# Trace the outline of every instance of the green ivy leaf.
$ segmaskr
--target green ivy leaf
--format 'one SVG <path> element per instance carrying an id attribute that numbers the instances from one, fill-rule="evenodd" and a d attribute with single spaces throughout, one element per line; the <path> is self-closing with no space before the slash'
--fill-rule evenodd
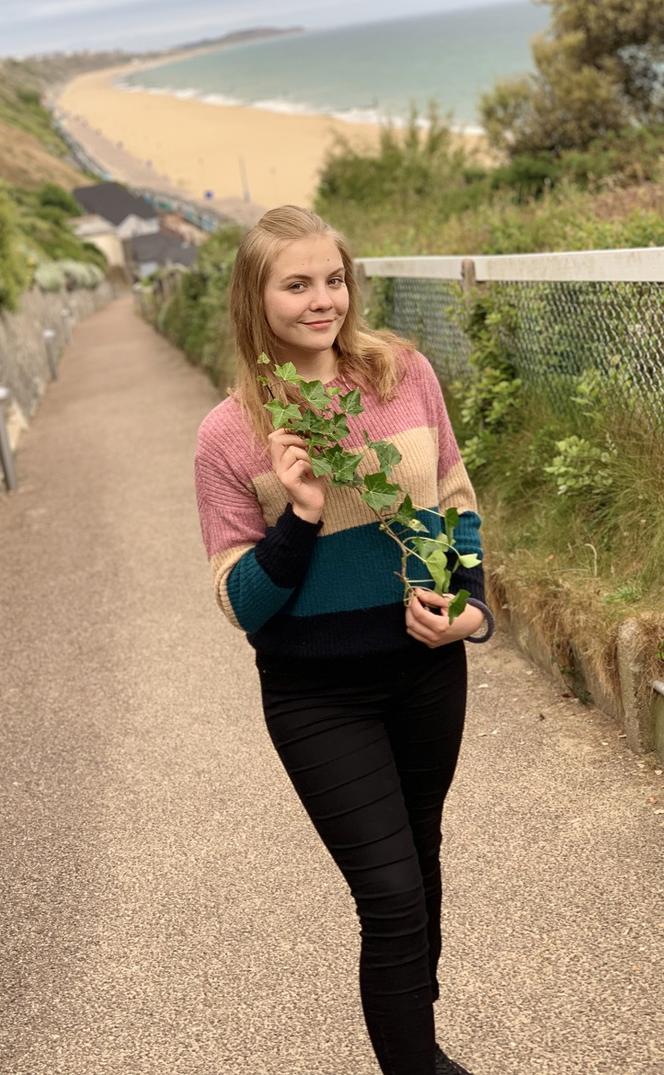
<path id="1" fill-rule="evenodd" d="M 347 420 L 345 414 L 335 414 L 332 418 L 326 421 L 326 431 L 331 440 L 339 441 L 349 434 L 349 430 Z"/>
<path id="2" fill-rule="evenodd" d="M 326 435 L 327 425 L 327 421 L 311 410 L 306 409 L 301 412 L 301 420 L 298 424 L 298 429 L 306 433 Z M 326 437 L 326 443 L 328 438 Z"/>
<path id="3" fill-rule="evenodd" d="M 328 397 L 332 398 L 337 395 L 341 394 L 343 390 L 339 387 L 334 386 L 326 388 L 326 393 Z"/>
<path id="4" fill-rule="evenodd" d="M 378 457 L 380 467 L 384 472 L 389 473 L 395 465 L 399 463 L 402 458 L 401 454 L 395 446 L 385 441 L 371 442 L 370 447 L 374 449 Z"/>
<path id="5" fill-rule="evenodd" d="M 275 375 L 286 382 L 296 384 L 300 383 L 303 379 L 298 374 L 293 362 L 288 362 L 284 364 L 275 366 Z"/>
<path id="6" fill-rule="evenodd" d="M 435 584 L 434 588 L 435 592 L 440 593 L 447 592 L 451 576 L 448 566 L 447 557 L 444 550 L 438 546 L 435 550 L 425 557 L 427 568 L 433 579 Z"/>
<path id="7" fill-rule="evenodd" d="M 394 516 L 389 519 L 390 523 L 395 522 L 417 532 L 427 532 L 427 528 L 417 517 L 413 515 L 414 509 L 410 496 L 407 493 L 398 511 Z"/>
<path id="8" fill-rule="evenodd" d="M 401 491 L 397 485 L 388 482 L 384 473 L 378 472 L 364 476 L 365 492 L 361 494 L 366 503 L 371 507 L 378 511 L 392 504 Z"/>
<path id="9" fill-rule="evenodd" d="M 312 422 L 316 417 L 311 411 L 304 409 L 306 410 L 300 412 L 300 419 L 297 424 L 297 431 L 309 433 L 314 429 Z"/>
<path id="10" fill-rule="evenodd" d="M 265 409 L 270 410 L 274 428 L 277 429 L 292 421 L 297 421 L 300 417 L 300 412 L 298 407 L 294 404 L 284 405 L 280 400 L 272 400 L 264 404 Z"/>
<path id="11" fill-rule="evenodd" d="M 448 508 L 445 512 L 444 518 L 445 522 L 445 530 L 449 543 L 452 544 L 454 531 L 459 521 L 459 511 L 455 508 Z"/>
<path id="12" fill-rule="evenodd" d="M 314 476 L 318 477 L 324 475 L 331 476 L 333 472 L 332 464 L 323 456 L 310 455 L 309 456 Z"/>
<path id="13" fill-rule="evenodd" d="M 339 395 L 339 404 L 342 411 L 350 415 L 358 415 L 364 411 L 361 401 L 359 387 L 344 395 Z"/>
<path id="14" fill-rule="evenodd" d="M 469 554 L 461 555 L 459 557 L 459 563 L 465 567 L 471 568 L 477 566 L 481 563 L 481 559 L 477 557 L 477 555 L 473 553 Z"/>
<path id="15" fill-rule="evenodd" d="M 258 364 L 269 365 L 271 361 L 265 352 L 261 352 L 257 360 Z"/>
<path id="16" fill-rule="evenodd" d="M 328 398 L 321 380 L 308 381 L 300 381 L 300 391 L 305 400 L 312 406 L 321 409 L 325 408 L 328 404 Z"/>
<path id="17" fill-rule="evenodd" d="M 452 624 L 455 618 L 463 612 L 467 604 L 470 594 L 467 590 L 461 589 L 455 596 L 453 600 L 448 607 L 447 613 L 450 624 Z"/>
<path id="18" fill-rule="evenodd" d="M 257 378 L 258 383 L 259 383 L 263 385 L 269 385 L 269 379 L 263 375 L 258 375 Z"/>
<path id="19" fill-rule="evenodd" d="M 438 542 L 434 539 L 430 538 L 414 538 L 412 544 L 418 555 L 424 558 L 436 551 L 440 547 Z"/>
<path id="20" fill-rule="evenodd" d="M 356 477 L 356 470 L 363 457 L 362 454 L 353 454 L 345 452 L 341 452 L 336 455 L 333 463 L 334 473 L 333 480 L 335 484 L 345 484 L 352 483 Z"/>

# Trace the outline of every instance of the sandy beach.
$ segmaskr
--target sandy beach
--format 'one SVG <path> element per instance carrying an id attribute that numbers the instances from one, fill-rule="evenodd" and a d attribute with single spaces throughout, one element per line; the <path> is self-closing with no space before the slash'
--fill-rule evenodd
<path id="1" fill-rule="evenodd" d="M 311 206 L 322 162 L 335 130 L 348 135 L 356 145 L 376 145 L 378 126 L 350 124 L 322 116 L 290 115 L 246 107 L 220 105 L 143 91 L 125 91 L 113 85 L 113 80 L 128 70 L 137 71 L 137 65 L 84 74 L 71 81 L 60 93 L 57 106 L 67 114 L 66 124 L 90 152 L 95 149 L 93 134 L 98 133 L 136 159 L 136 163 L 169 180 L 171 186 L 200 200 L 211 189 L 216 199 L 244 200 L 247 189 L 251 201 L 267 209 L 288 202 Z M 70 119 L 77 121 L 75 131 Z"/>
<path id="2" fill-rule="evenodd" d="M 135 64 L 79 75 L 59 91 L 56 101 L 63 122 L 80 143 L 118 179 L 141 185 L 170 188 L 200 201 L 212 190 L 216 207 L 249 221 L 265 209 L 288 202 L 310 206 L 315 194 L 320 170 L 336 131 L 346 136 L 360 149 L 376 146 L 380 128 L 374 125 L 350 123 L 320 115 L 293 115 L 246 107 L 227 106 L 143 91 L 127 91 L 112 85 L 115 78 L 129 71 L 133 73 L 149 65 Z M 483 141 L 480 135 L 459 134 L 467 144 L 480 149 Z"/>

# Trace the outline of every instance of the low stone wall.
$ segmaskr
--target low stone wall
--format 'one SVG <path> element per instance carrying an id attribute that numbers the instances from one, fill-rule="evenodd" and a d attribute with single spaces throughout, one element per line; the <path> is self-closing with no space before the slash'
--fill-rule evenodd
<path id="1" fill-rule="evenodd" d="M 521 650 L 536 664 L 550 675 L 563 691 L 573 693 L 583 702 L 592 704 L 612 718 L 625 735 L 627 745 L 635 754 L 651 754 L 664 763 L 664 683 L 654 681 L 644 645 L 643 624 L 637 619 L 626 619 L 618 630 L 617 648 L 618 680 L 613 689 L 569 639 L 564 665 L 556 653 L 556 646 L 543 630 L 529 621 L 520 608 L 518 592 L 502 581 L 499 592 L 495 591 L 489 577 L 488 586 L 492 607 L 496 610 L 499 625 L 514 638 Z"/>
<path id="2" fill-rule="evenodd" d="M 22 430 L 26 428 L 52 376 L 49 360 L 49 345 L 56 370 L 60 356 L 69 337 L 73 324 L 89 315 L 116 297 L 121 286 L 106 279 L 95 289 L 79 289 L 69 292 L 43 292 L 36 288 L 23 294 L 17 311 L 0 311 L 0 384 L 11 391 L 11 399 L 5 410 L 10 446 L 15 449 Z M 51 330 L 54 334 L 48 345 L 44 336 L 45 330 Z"/>

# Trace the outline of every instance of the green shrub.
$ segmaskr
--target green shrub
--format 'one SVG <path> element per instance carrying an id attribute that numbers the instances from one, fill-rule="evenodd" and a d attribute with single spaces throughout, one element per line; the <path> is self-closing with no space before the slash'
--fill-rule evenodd
<path id="1" fill-rule="evenodd" d="M 17 213 L 6 191 L 0 186 L 0 310 L 4 308 L 12 310 L 16 308 L 19 295 L 30 279 L 27 260 L 20 250 L 20 236 L 17 225 Z"/>
<path id="2" fill-rule="evenodd" d="M 490 173 L 490 188 L 494 190 L 507 187 L 515 192 L 516 201 L 520 204 L 540 195 L 546 190 L 551 188 L 562 177 L 563 171 L 561 164 L 549 155 L 526 154 L 525 153 L 514 157 L 508 165 L 498 167 Z"/>
<path id="3" fill-rule="evenodd" d="M 347 234 L 361 253 L 426 252 L 429 238 L 451 217 L 484 203 L 491 190 L 488 174 L 471 160 L 463 144 L 455 139 L 448 121 L 441 119 L 433 101 L 427 113 L 428 127 L 421 127 L 417 110 L 412 109 L 406 129 L 400 130 L 386 123 L 381 130 L 379 146 L 375 152 L 362 153 L 346 138 L 337 134 L 325 160 L 315 201 L 316 210 Z"/>
<path id="4" fill-rule="evenodd" d="M 495 450 L 495 446 L 506 431 L 518 428 L 522 401 L 522 381 L 518 376 L 511 354 L 511 337 L 514 326 L 515 310 L 497 290 L 475 294 L 469 306 L 458 311 L 461 324 L 472 344 L 469 360 L 472 371 L 470 379 L 452 386 L 452 391 L 461 401 L 459 405 L 461 424 L 467 435 L 462 447 L 464 459 L 470 472 L 475 473 L 487 465 Z"/>
<path id="5" fill-rule="evenodd" d="M 616 453 L 616 446 L 609 439 L 605 447 L 594 444 L 576 434 L 555 442 L 556 453 L 551 464 L 543 468 L 545 473 L 552 476 L 558 495 L 582 495 L 600 499 L 612 488 L 614 481 L 611 467 Z"/>
<path id="6" fill-rule="evenodd" d="M 157 303 L 155 326 L 184 351 L 190 361 L 201 366 L 216 386 L 223 389 L 232 381 L 234 374 L 234 351 L 228 304 L 228 291 L 235 254 L 244 232 L 240 227 L 229 226 L 220 229 L 199 247 L 195 266 L 177 277 L 175 291 L 169 299 L 160 300 L 158 283 L 153 283 L 152 293 Z M 157 279 L 167 273 L 157 272 Z"/>
<path id="7" fill-rule="evenodd" d="M 57 262 L 54 261 L 50 262 L 44 262 L 37 266 L 34 275 L 34 282 L 42 291 L 51 292 L 64 290 L 66 285 L 66 277 L 63 267 Z"/>
<path id="8" fill-rule="evenodd" d="M 58 185 L 53 183 L 46 183 L 41 186 L 36 193 L 37 204 L 43 208 L 55 208 L 60 210 L 69 217 L 74 217 L 82 215 L 82 210 L 79 204 L 71 193 Z"/>
<path id="9" fill-rule="evenodd" d="M 99 267 L 90 263 L 83 263 L 67 259 L 62 260 L 46 261 L 39 264 L 35 270 L 34 279 L 35 284 L 45 291 L 81 288 L 93 289 L 101 283 L 105 275 Z"/>

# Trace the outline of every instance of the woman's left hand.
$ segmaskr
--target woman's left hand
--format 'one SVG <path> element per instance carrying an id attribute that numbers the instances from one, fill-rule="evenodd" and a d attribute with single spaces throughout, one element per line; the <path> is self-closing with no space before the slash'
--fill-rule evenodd
<path id="1" fill-rule="evenodd" d="M 467 637 L 478 631 L 484 619 L 483 611 L 472 605 L 467 605 L 463 612 L 450 625 L 446 610 L 453 599 L 454 595 L 450 594 L 441 595 L 425 588 L 416 588 L 411 596 L 411 600 L 406 609 L 406 625 L 408 634 L 432 648 L 436 648 Z M 443 609 L 442 614 L 430 608 Z"/>

